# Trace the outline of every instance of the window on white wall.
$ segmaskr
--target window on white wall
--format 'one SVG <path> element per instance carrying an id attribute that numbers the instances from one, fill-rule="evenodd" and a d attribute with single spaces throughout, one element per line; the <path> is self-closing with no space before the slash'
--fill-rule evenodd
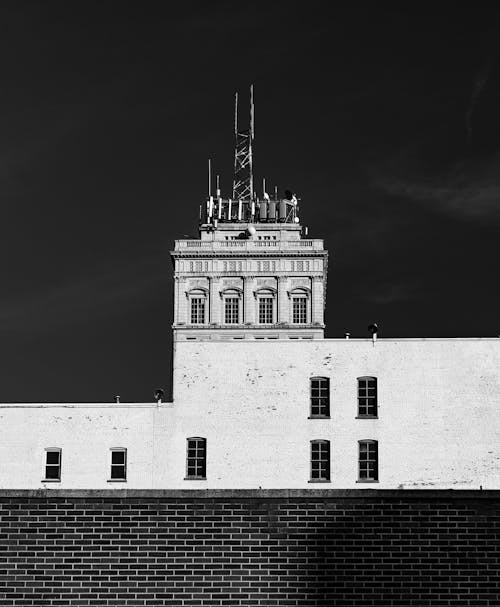
<path id="1" fill-rule="evenodd" d="M 239 324 L 240 304 L 240 298 L 237 296 L 226 296 L 224 300 L 224 318 L 225 324 Z"/>
<path id="2" fill-rule="evenodd" d="M 110 480 L 116 480 L 125 481 L 127 477 L 127 450 L 124 448 L 115 448 L 111 450 L 111 475 Z"/>
<path id="3" fill-rule="evenodd" d="M 357 379 L 358 385 L 358 417 L 377 417 L 378 413 L 377 381 L 377 377 L 360 377 Z"/>
<path id="4" fill-rule="evenodd" d="M 259 324 L 272 324 L 274 320 L 274 299 L 270 294 L 265 296 L 260 296 L 258 299 L 258 312 Z"/>
<path id="5" fill-rule="evenodd" d="M 308 300 L 306 295 L 294 295 L 292 298 L 292 324 L 307 324 L 307 304 Z"/>
<path id="6" fill-rule="evenodd" d="M 310 417 L 330 417 L 330 381 L 328 377 L 314 377 L 310 379 Z"/>
<path id="7" fill-rule="evenodd" d="M 330 481 L 330 442 L 327 440 L 313 440 L 311 443 L 311 482 L 326 482 Z"/>
<path id="8" fill-rule="evenodd" d="M 45 475 L 45 480 L 50 481 L 61 481 L 61 470 L 62 450 L 58 448 L 46 448 Z"/>
<path id="9" fill-rule="evenodd" d="M 186 479 L 195 480 L 202 480 L 206 479 L 206 456 L 207 452 L 206 445 L 206 439 L 201 437 L 191 437 L 187 439 L 186 475 Z"/>
<path id="10" fill-rule="evenodd" d="M 378 481 L 378 442 L 374 440 L 363 440 L 359 442 L 359 471 L 358 482 L 374 482 Z"/>
<path id="11" fill-rule="evenodd" d="M 191 297 L 191 324 L 205 324 L 205 297 Z"/>

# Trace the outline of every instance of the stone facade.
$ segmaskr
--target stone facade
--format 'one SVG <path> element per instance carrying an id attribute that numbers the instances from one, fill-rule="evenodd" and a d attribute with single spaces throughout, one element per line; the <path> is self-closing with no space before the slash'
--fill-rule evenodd
<path id="1" fill-rule="evenodd" d="M 323 338 L 327 253 L 323 248 L 323 240 L 301 238 L 301 225 L 290 223 L 250 223 L 240 222 L 220 224 L 216 227 L 209 224 L 200 226 L 200 240 L 177 240 L 172 255 L 174 263 L 175 298 L 174 341 L 293 337 L 312 339 Z M 229 312 L 229 305 L 234 305 L 233 316 Z"/>
<path id="2" fill-rule="evenodd" d="M 292 207 L 292 221 L 247 223 L 234 221 L 201 225 L 199 240 L 177 240 L 172 255 L 174 263 L 174 310 L 173 402 L 134 403 L 0 404 L 0 489 L 98 489 L 126 487 L 136 489 L 307 489 L 321 484 L 336 489 L 374 487 L 385 489 L 410 488 L 500 488 L 500 339 L 333 339 L 324 339 L 323 317 L 326 287 L 327 255 L 321 240 L 303 238 Z"/>

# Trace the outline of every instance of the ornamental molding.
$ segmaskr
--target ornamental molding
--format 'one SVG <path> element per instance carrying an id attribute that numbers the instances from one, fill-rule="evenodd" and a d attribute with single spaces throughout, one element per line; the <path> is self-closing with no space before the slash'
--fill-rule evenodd
<path id="1" fill-rule="evenodd" d="M 206 288 L 201 286 L 195 286 L 184 292 L 187 298 L 196 294 L 195 292 L 201 291 L 205 297 L 207 297 L 209 292 L 210 291 Z"/>
<path id="2" fill-rule="evenodd" d="M 258 296 L 263 292 L 271 292 L 274 296 L 277 294 L 277 290 L 275 287 L 269 286 L 265 286 L 265 285 L 260 287 L 253 291 L 254 298 L 257 299 Z"/>
<path id="3" fill-rule="evenodd" d="M 231 285 L 224 287 L 221 291 L 220 289 L 219 294 L 221 299 L 230 292 L 232 292 L 236 291 L 238 295 L 238 296 L 242 296 L 244 290 L 240 287 Z"/>
<path id="4" fill-rule="evenodd" d="M 304 295 L 310 296 L 311 292 L 310 288 L 306 286 L 298 285 L 288 291 L 287 292 L 288 298 L 290 299 L 295 295 L 303 294 Z"/>

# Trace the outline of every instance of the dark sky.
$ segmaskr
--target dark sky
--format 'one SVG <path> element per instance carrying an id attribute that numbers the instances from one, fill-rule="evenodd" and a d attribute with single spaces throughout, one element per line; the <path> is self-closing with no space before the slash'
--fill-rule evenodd
<path id="1" fill-rule="evenodd" d="M 198 207 L 206 195 L 206 160 L 212 156 L 227 196 L 232 179 L 233 94 L 255 84 L 256 116 L 255 173 L 282 188 L 292 188 L 302 200 L 300 217 L 311 237 L 324 238 L 330 252 L 327 317 L 327 336 L 366 336 L 369 321 L 379 321 L 380 337 L 493 336 L 500 335 L 498 261 L 500 217 L 500 34 L 497 16 L 484 8 L 461 10 L 451 4 L 427 10 L 400 5 L 399 11 L 356 2 L 348 10 L 331 3 L 276 2 L 254 6 L 242 3 L 188 3 L 176 12 L 166 3 L 16 1 L 0 5 L 0 184 L 1 200 L 0 401 L 111 401 L 116 393 L 124 400 L 150 401 L 154 388 L 168 386 L 171 343 L 172 268 L 169 256 L 175 237 L 196 236 Z"/>

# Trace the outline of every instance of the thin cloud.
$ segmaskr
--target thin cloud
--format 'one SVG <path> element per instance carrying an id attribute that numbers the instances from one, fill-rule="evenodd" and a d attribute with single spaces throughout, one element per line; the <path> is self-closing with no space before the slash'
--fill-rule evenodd
<path id="1" fill-rule="evenodd" d="M 430 205 L 442 212 L 450 214 L 460 219 L 484 221 L 500 221 L 500 157 L 496 157 L 483 166 L 471 168 L 464 163 L 451 170 L 432 177 L 411 176 L 404 178 L 397 176 L 398 170 L 394 177 L 380 171 L 372 171 L 372 186 L 392 196 L 401 196 L 414 201 Z"/>
<path id="2" fill-rule="evenodd" d="M 383 305 L 396 303 L 409 300 L 415 299 L 418 294 L 418 286 L 416 283 L 404 282 L 402 283 L 388 283 L 377 286 L 372 289 L 369 289 L 360 296 L 360 298 L 371 303 Z"/>

